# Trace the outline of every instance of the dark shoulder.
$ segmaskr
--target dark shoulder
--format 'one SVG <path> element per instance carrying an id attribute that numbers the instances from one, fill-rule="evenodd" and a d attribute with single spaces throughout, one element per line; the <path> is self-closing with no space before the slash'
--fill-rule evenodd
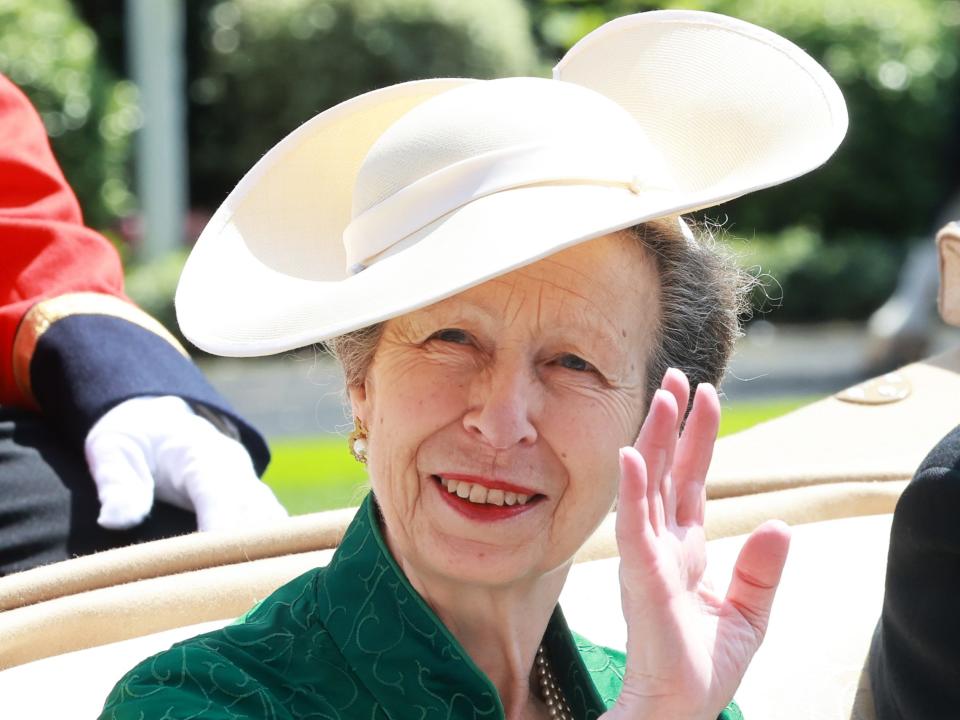
<path id="1" fill-rule="evenodd" d="M 958 426 L 941 439 L 922 462 L 917 471 L 918 476 L 930 471 L 960 471 L 960 426 Z"/>
<path id="2" fill-rule="evenodd" d="M 920 464 L 902 497 L 900 505 L 909 504 L 915 501 L 917 495 L 925 495 L 932 491 L 939 493 L 960 491 L 960 442 L 960 425 L 941 439 Z"/>
<path id="3" fill-rule="evenodd" d="M 900 498 L 895 509 L 891 542 L 891 557 L 916 553 L 928 553 L 933 547 L 939 552 L 955 552 L 960 550 L 960 524 L 956 523 L 956 514 L 960 504 L 960 426 L 946 435 L 931 451 L 920 465 L 912 479 Z"/>

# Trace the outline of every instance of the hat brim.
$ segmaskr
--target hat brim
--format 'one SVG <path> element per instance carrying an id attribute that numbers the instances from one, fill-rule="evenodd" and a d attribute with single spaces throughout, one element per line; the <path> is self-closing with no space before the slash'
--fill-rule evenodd
<path id="1" fill-rule="evenodd" d="M 186 282 L 180 287 L 200 291 L 201 296 L 179 294 L 177 302 L 205 308 L 202 316 L 195 311 L 180 320 L 186 336 L 202 336 L 207 351 L 230 356 L 269 354 L 310 344 L 417 309 L 547 256 L 565 248 L 689 206 L 696 198 L 660 193 L 635 194 L 626 189 L 553 185 L 522 188 L 483 197 L 446 215 L 412 235 L 407 248 L 381 260 L 358 274 L 337 279 L 311 280 L 266 271 L 245 252 L 242 232 L 233 225 L 221 235 L 222 246 L 205 258 L 205 247 L 192 265 L 211 269 L 225 251 L 250 261 L 232 266 L 229 276 L 221 272 L 206 274 L 204 284 Z M 235 287 L 247 287 L 250 301 L 238 308 Z M 198 318 L 205 322 L 198 328 L 184 324 Z"/>
<path id="2" fill-rule="evenodd" d="M 811 58 L 787 41 L 760 28 L 722 16 L 688 11 L 645 13 L 608 24 L 575 46 L 557 67 L 554 77 L 595 89 L 627 107 L 675 172 L 672 189 L 644 189 L 641 194 L 622 187 L 556 184 L 511 189 L 474 200 L 428 225 L 402 243 L 404 247 L 354 275 L 348 275 L 341 234 L 350 221 L 354 182 L 366 152 L 387 127 L 418 104 L 473 80 L 443 79 L 405 83 L 367 93 L 320 114 L 283 139 L 243 178 L 204 230 L 185 267 L 176 296 L 178 318 L 185 336 L 204 350 L 228 356 L 266 355 L 310 344 L 419 308 L 575 244 L 648 220 L 712 205 L 802 174 L 826 161 L 847 129 L 845 107 L 834 82 Z"/>
<path id="3" fill-rule="evenodd" d="M 800 176 L 826 162 L 844 138 L 848 124 L 846 105 L 838 85 L 812 57 L 788 40 L 762 27 L 715 13 L 679 10 L 664 10 L 626 16 L 608 22 L 576 43 L 553 69 L 554 79 L 580 84 L 606 96 L 628 110 L 673 169 L 681 187 L 697 187 L 718 197 L 714 204 Z"/>

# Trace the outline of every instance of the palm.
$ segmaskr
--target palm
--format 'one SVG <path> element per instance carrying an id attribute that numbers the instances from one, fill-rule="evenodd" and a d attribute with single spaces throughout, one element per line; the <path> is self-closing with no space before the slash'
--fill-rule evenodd
<path id="1" fill-rule="evenodd" d="M 703 581 L 706 560 L 703 521 L 705 502 L 704 482 L 719 424 L 719 402 L 714 388 L 701 384 L 683 433 L 679 435 L 680 409 L 686 407 L 690 389 L 682 372 L 669 371 L 655 397 L 634 449 L 623 450 L 617 536 L 621 557 L 621 595 L 627 626 L 627 672 L 621 697 L 611 715 L 629 717 L 715 718 L 730 700 L 764 634 L 774 594 L 786 557 L 790 531 L 781 523 L 766 523 L 750 536 L 736 564 L 732 583 L 724 596 L 713 592 Z"/>

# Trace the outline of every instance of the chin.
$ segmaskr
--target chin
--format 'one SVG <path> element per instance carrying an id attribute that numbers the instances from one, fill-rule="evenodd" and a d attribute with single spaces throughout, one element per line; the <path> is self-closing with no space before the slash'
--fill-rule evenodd
<path id="1" fill-rule="evenodd" d="M 499 587 L 534 582 L 570 565 L 572 558 L 561 559 L 551 558 L 546 553 L 551 549 L 540 546 L 520 545 L 493 545 L 473 540 L 444 535 L 437 538 L 435 547 L 442 544 L 443 549 L 438 552 L 434 551 L 426 558 L 421 557 L 420 561 L 428 566 L 426 570 L 449 581 L 478 586 Z"/>
<path id="2" fill-rule="evenodd" d="M 428 575 L 442 581 L 489 587 L 500 587 L 531 582 L 568 568 L 577 550 L 593 528 L 571 527 L 561 536 L 569 538 L 569 543 L 558 539 L 556 502 L 544 496 L 531 492 L 523 503 L 504 504 L 473 502 L 452 492 L 440 477 L 426 476 L 421 478 L 420 494 L 410 505 L 405 517 L 385 511 L 389 533 L 391 550 L 400 564 L 411 567 L 420 576 Z M 392 498 L 385 497 L 383 502 L 390 503 Z"/>

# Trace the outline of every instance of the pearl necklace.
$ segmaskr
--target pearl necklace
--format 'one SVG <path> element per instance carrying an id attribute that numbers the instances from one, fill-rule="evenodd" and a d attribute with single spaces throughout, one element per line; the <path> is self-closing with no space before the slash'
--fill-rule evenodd
<path id="1" fill-rule="evenodd" d="M 537 672 L 541 697 L 548 709 L 549 717 L 553 720 L 573 720 L 573 715 L 564 697 L 542 644 L 537 649 L 535 665 Z"/>

